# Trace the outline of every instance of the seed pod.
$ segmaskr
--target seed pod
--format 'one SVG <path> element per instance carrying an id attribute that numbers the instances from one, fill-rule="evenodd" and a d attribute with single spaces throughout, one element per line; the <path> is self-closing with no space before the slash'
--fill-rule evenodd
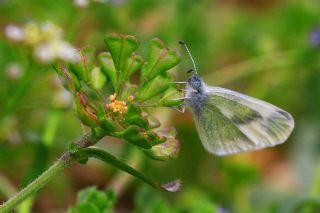
<path id="1" fill-rule="evenodd" d="M 81 49 L 80 54 L 80 61 L 76 63 L 69 62 L 68 64 L 68 68 L 80 79 L 87 83 L 91 82 L 90 81 L 91 71 L 93 70 L 94 66 L 95 48 L 91 46 L 89 46 Z"/>
<path id="2" fill-rule="evenodd" d="M 105 39 L 105 43 L 107 46 L 112 56 L 115 68 L 119 71 L 123 71 L 126 69 L 128 60 L 134 51 L 138 48 L 139 44 L 138 40 L 134 37 L 129 35 L 122 35 L 113 33 L 108 35 Z"/>
<path id="3" fill-rule="evenodd" d="M 99 122 L 95 112 L 88 107 L 85 95 L 83 93 L 77 92 L 75 97 L 76 101 L 76 107 L 78 115 L 78 116 L 82 122 L 84 124 L 90 127 L 94 128 L 98 126 L 99 124 Z"/>
<path id="4" fill-rule="evenodd" d="M 159 39 L 152 39 L 149 46 L 148 61 L 144 65 L 142 68 L 142 73 L 141 78 L 143 82 L 149 81 L 150 80 L 154 78 L 158 75 L 163 74 L 170 69 L 176 65 L 180 62 L 180 58 L 179 54 L 175 51 L 168 49 L 170 48 L 165 48 L 163 42 Z"/>
<path id="5" fill-rule="evenodd" d="M 111 82 L 114 88 L 116 88 L 117 80 L 117 73 L 112 60 L 111 54 L 108 52 L 102 52 L 104 53 L 100 53 L 98 57 L 101 69 L 101 70 Z"/>
<path id="6" fill-rule="evenodd" d="M 143 102 L 144 101 L 148 100 L 158 95 L 159 95 L 168 89 L 172 84 L 172 78 L 170 75 L 166 74 L 161 74 L 163 75 L 159 75 L 152 80 L 147 82 L 141 86 L 141 88 L 138 94 L 137 99 Z"/>
<path id="7" fill-rule="evenodd" d="M 133 125 L 131 126 L 130 126 L 125 130 L 121 132 L 118 133 L 118 135 L 122 137 L 122 138 L 136 146 L 146 149 L 150 149 L 152 148 L 152 144 L 151 143 L 147 138 L 148 138 L 146 133 L 140 127 Z"/>
<path id="8" fill-rule="evenodd" d="M 167 138 L 167 139 L 165 142 L 155 146 L 148 150 L 144 150 L 147 155 L 152 158 L 156 160 L 164 161 L 166 160 L 178 158 L 177 157 L 180 150 L 180 144 L 178 140 L 174 138 Z"/>

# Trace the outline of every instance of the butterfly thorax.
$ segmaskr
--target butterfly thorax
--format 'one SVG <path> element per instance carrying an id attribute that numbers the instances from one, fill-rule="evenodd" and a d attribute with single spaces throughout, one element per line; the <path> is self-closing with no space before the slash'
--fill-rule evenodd
<path id="1" fill-rule="evenodd" d="M 195 111 L 193 112 L 197 114 L 200 112 L 201 108 L 207 101 L 207 95 L 205 92 L 205 88 L 206 86 L 204 82 L 196 75 L 192 75 L 187 81 L 187 86 L 186 93 L 185 98 L 186 96 L 186 103 Z"/>

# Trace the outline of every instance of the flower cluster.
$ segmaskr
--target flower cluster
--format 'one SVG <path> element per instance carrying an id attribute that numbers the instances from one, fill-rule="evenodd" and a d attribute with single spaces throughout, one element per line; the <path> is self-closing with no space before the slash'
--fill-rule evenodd
<path id="1" fill-rule="evenodd" d="M 75 62 L 80 60 L 78 52 L 76 48 L 69 43 L 63 39 L 63 33 L 62 29 L 50 22 L 43 23 L 29 22 L 22 26 L 13 25 L 13 24 L 6 26 L 5 31 L 6 36 L 11 40 L 15 42 L 21 42 L 33 48 L 34 54 L 41 62 L 48 63 L 53 61 L 59 59 L 66 61 L 71 61 Z"/>
<path id="2" fill-rule="evenodd" d="M 173 77 L 168 71 L 180 62 L 180 56 L 174 51 L 165 47 L 163 43 L 158 39 L 153 39 L 150 43 L 148 57 L 145 62 L 142 57 L 133 52 L 138 48 L 139 44 L 135 37 L 126 35 L 111 34 L 106 37 L 105 41 L 106 45 L 110 52 L 102 52 L 96 57 L 95 49 L 92 47 L 85 47 L 80 52 L 81 61 L 64 63 L 57 70 L 62 79 L 64 85 L 73 95 L 75 99 L 75 106 L 78 116 L 82 123 L 90 127 L 95 131 L 103 132 L 103 134 L 120 138 L 139 147 L 151 157 L 158 160 L 165 160 L 175 158 L 178 154 L 180 146 L 173 128 L 160 128 L 160 122 L 147 112 L 148 108 L 143 106 L 153 106 L 174 107 L 180 105 L 182 101 L 174 98 L 179 97 L 180 93 L 175 83 L 173 83 Z M 139 75 L 140 70 L 140 80 L 138 84 L 131 83 L 131 78 L 134 74 L 136 79 Z"/>
<path id="3" fill-rule="evenodd" d="M 116 93 L 114 94 L 109 96 L 110 103 L 108 104 L 106 104 L 106 108 L 112 112 L 116 113 L 125 114 L 128 110 L 127 103 L 124 101 L 120 101 L 116 99 Z M 129 99 L 129 97 L 128 96 L 128 101 Z M 132 96 L 130 96 L 130 97 L 134 97 Z"/>

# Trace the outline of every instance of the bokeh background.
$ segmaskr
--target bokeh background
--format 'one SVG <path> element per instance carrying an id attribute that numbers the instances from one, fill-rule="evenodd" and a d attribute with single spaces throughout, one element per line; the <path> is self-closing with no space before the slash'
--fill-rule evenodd
<path id="1" fill-rule="evenodd" d="M 92 159 L 87 165 L 74 164 L 51 183 L 34 198 L 23 203 L 17 212 L 63 212 L 75 204 L 77 192 L 86 187 L 95 185 L 100 190 L 112 188 L 118 196 L 113 212 L 289 212 L 320 212 L 320 12 L 320 2 L 316 0 L 197 0 L 156 0 L 0 0 L 0 202 L 4 201 L 18 190 L 36 177 L 67 148 L 68 144 L 81 136 L 85 130 L 75 116 L 71 106 L 72 101 L 60 84 L 52 67 L 56 58 L 72 57 L 73 50 L 92 44 L 99 52 L 106 50 L 103 39 L 107 33 L 114 32 L 136 36 L 141 42 L 138 52 L 146 57 L 149 40 L 157 36 L 168 46 L 180 52 L 183 60 L 174 70 L 177 80 L 184 81 L 188 76 L 187 71 L 192 65 L 185 52 L 177 43 L 181 38 L 187 42 L 196 62 L 200 74 L 208 84 L 236 90 L 272 103 L 291 113 L 295 119 L 296 127 L 288 141 L 282 145 L 264 150 L 225 157 L 217 157 L 209 154 L 202 147 L 189 111 L 183 114 L 171 109 L 161 109 L 155 112 L 163 125 L 172 125 L 177 128 L 181 149 L 178 159 L 162 162 L 151 161 L 145 154 L 121 141 L 106 137 L 99 145 L 160 182 L 181 178 L 183 185 L 181 192 L 170 194 L 160 192 L 114 168 Z M 50 36 L 59 38 L 58 46 L 41 46 L 38 36 L 37 26 L 45 29 L 50 43 Z M 56 53 L 51 53 L 51 48 L 62 48 Z"/>

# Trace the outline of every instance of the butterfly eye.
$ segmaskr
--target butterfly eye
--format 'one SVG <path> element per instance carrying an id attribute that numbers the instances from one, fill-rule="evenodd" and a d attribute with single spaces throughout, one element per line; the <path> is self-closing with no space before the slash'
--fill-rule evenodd
<path id="1" fill-rule="evenodd" d="M 198 79 L 197 79 L 192 82 L 192 86 L 197 89 L 201 87 L 201 81 Z"/>

